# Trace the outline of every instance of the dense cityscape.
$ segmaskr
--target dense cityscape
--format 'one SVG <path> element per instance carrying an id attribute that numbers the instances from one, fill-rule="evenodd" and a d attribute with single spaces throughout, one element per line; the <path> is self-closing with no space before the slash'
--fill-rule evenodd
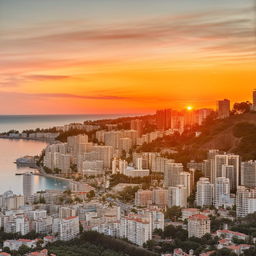
<path id="1" fill-rule="evenodd" d="M 9 190 L 0 196 L 1 220 L 1 229 L 2 255 L 58 255 L 63 251 L 73 250 L 82 256 L 82 250 L 90 249 L 86 243 L 80 250 L 84 240 L 110 250 L 108 255 L 147 255 L 171 255 L 175 256 L 198 255 L 202 256 L 219 255 L 255 255 L 256 227 L 256 162 L 241 151 L 242 156 L 234 150 L 225 150 L 225 140 L 219 148 L 204 148 L 200 154 L 192 149 L 192 156 L 189 151 L 193 142 L 204 140 L 211 127 L 216 124 L 220 126 L 215 134 L 220 133 L 231 121 L 238 120 L 233 130 L 234 136 L 244 139 L 248 132 L 254 133 L 255 125 L 251 122 L 239 122 L 240 118 L 255 116 L 256 102 L 256 91 L 253 91 L 253 103 L 247 102 L 235 103 L 232 110 L 228 99 L 217 101 L 217 110 L 207 109 L 194 110 L 190 105 L 184 111 L 176 111 L 171 109 L 157 110 L 155 115 L 151 115 L 74 123 L 47 129 L 26 130 L 20 133 L 14 130 L 0 134 L 2 138 L 10 139 L 39 140 L 47 141 L 48 145 L 39 156 L 24 156 L 16 160 L 16 164 L 31 167 L 34 171 L 23 173 L 23 195 L 15 194 Z M 35 175 L 41 175 L 67 181 L 68 185 L 65 190 L 49 190 L 33 193 L 33 182 L 31 178 Z M 73 255 L 71 251 L 61 255 Z"/>
<path id="2" fill-rule="evenodd" d="M 256 0 L 184 0 L 180 1 L 162 0 L 12 0 L 0 1 L 0 256 L 256 256 L 256 32 Z"/>

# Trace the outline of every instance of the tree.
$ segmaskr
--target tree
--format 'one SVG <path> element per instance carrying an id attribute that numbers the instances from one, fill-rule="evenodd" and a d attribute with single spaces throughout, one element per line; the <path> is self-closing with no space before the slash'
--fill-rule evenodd
<path id="1" fill-rule="evenodd" d="M 118 198 L 123 201 L 126 202 L 128 202 L 134 200 L 135 193 L 138 191 L 139 187 L 137 186 L 131 187 L 133 186 L 127 186 L 129 187 L 125 187 L 122 191 L 118 193 Z"/>
<path id="2" fill-rule="evenodd" d="M 143 247 L 148 249 L 152 251 L 155 246 L 156 246 L 156 242 L 153 240 L 148 240 L 147 242 L 143 244 Z"/>
<path id="3" fill-rule="evenodd" d="M 25 245 L 21 245 L 19 248 L 18 253 L 22 255 L 24 255 L 30 251 L 30 248 L 29 247 Z"/>
<path id="4" fill-rule="evenodd" d="M 44 242 L 42 239 L 40 239 L 36 242 L 36 246 L 37 250 L 41 250 L 42 248 L 42 246 Z"/>
<path id="5" fill-rule="evenodd" d="M 79 224 L 79 229 L 80 233 L 82 233 L 84 229 L 80 221 Z"/>
<path id="6" fill-rule="evenodd" d="M 179 218 L 181 217 L 181 208 L 177 206 L 173 206 L 170 208 L 168 208 L 165 214 L 165 217 L 170 219 L 174 221 L 175 221 Z"/>
<path id="7" fill-rule="evenodd" d="M 187 201 L 190 207 L 194 207 L 195 203 L 196 195 L 196 191 L 194 190 L 187 199 Z"/>
<path id="8" fill-rule="evenodd" d="M 10 248 L 8 247 L 4 247 L 3 250 L 4 252 L 9 253 L 10 253 Z"/>
<path id="9" fill-rule="evenodd" d="M 187 230 L 185 230 L 180 226 L 176 227 L 172 225 L 169 225 L 165 227 L 164 230 L 162 237 L 165 238 L 173 238 L 173 239 L 175 238 L 181 240 L 187 240 L 188 236 L 188 234 Z"/>
<path id="10" fill-rule="evenodd" d="M 223 248 L 221 249 L 216 251 L 209 255 L 212 256 L 237 256 L 237 254 L 233 252 L 229 249 L 225 248 Z"/>
<path id="11" fill-rule="evenodd" d="M 45 204 L 46 202 L 44 197 L 40 194 L 39 201 L 40 204 Z"/>
<path id="12" fill-rule="evenodd" d="M 94 190 L 92 190 L 87 193 L 87 198 L 90 199 L 94 198 L 95 197 L 95 193 Z"/>
<path id="13" fill-rule="evenodd" d="M 242 255 L 245 256 L 255 256 L 256 254 L 256 248 L 255 247 L 251 247 L 250 249 L 244 251 Z"/>
<path id="14" fill-rule="evenodd" d="M 234 114 L 241 114 L 245 113 L 250 112 L 251 108 L 251 106 L 252 104 L 248 101 L 245 102 L 235 103 L 234 104 L 232 112 Z"/>
<path id="15" fill-rule="evenodd" d="M 77 173 L 78 172 L 77 165 L 76 164 L 72 164 L 70 167 L 72 171 L 72 172 Z"/>

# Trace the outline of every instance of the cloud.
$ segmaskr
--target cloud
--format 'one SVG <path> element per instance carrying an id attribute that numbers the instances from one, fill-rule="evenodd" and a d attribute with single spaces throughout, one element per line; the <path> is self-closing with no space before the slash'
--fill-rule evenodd
<path id="1" fill-rule="evenodd" d="M 92 96 L 86 95 L 81 95 L 62 93 L 39 93 L 35 94 L 27 94 L 28 96 L 32 96 L 50 98 L 74 98 L 88 100 L 120 100 L 129 99 L 129 97 L 124 96 L 106 95 Z"/>
<path id="2" fill-rule="evenodd" d="M 36 98 L 34 99 L 50 98 L 54 99 L 59 98 L 64 98 L 88 100 L 125 100 L 132 99 L 132 98 L 127 96 L 107 95 L 81 95 L 65 93 L 26 93 L 14 92 L 10 92 L 0 91 L 1 96 L 8 95 L 23 98 L 31 99 Z"/>
<path id="3" fill-rule="evenodd" d="M 40 80 L 38 81 L 45 80 L 60 80 L 64 79 L 71 78 L 71 76 L 61 75 L 28 75 L 23 77 L 26 79 L 33 80 Z"/>
<path id="4" fill-rule="evenodd" d="M 27 81 L 38 81 L 57 80 L 61 80 L 65 79 L 72 78 L 72 76 L 62 75 L 43 75 L 39 74 L 29 75 L 22 75 L 22 74 L 17 72 L 17 73 L 8 74 L 0 75 L 0 87 L 16 87 Z"/>
<path id="5" fill-rule="evenodd" d="M 203 65 L 229 61 L 233 58 L 234 64 L 251 62 L 255 53 L 255 34 L 253 20 L 253 8 L 246 7 L 238 9 L 208 10 L 174 16 L 165 16 L 126 23 L 121 23 L 87 26 L 83 23 L 71 21 L 65 23 L 65 31 L 57 29 L 53 23 L 53 29 L 49 25 L 44 29 L 38 25 L 39 29 L 24 31 L 24 35 L 5 31 L 1 39 L 3 46 L 0 50 L 1 61 L 0 66 L 2 73 L 11 71 L 22 72 L 24 77 L 20 79 L 37 80 L 50 80 L 69 79 L 69 76 L 56 75 L 30 75 L 30 73 L 41 73 L 56 69 L 75 67 L 85 67 L 87 72 L 94 68 L 99 72 L 99 67 L 120 66 L 124 63 L 137 63 L 149 60 L 157 60 L 160 68 L 168 63 L 179 68 L 179 60 L 184 65 L 193 63 Z M 12 83 L 7 81 L 4 86 Z"/>

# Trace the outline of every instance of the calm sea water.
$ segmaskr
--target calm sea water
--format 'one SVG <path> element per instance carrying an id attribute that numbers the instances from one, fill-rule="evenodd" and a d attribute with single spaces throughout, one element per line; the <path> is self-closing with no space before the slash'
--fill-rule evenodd
<path id="1" fill-rule="evenodd" d="M 17 169 L 16 164 L 13 162 L 18 158 L 27 155 L 38 155 L 41 151 L 47 144 L 43 142 L 36 141 L 18 140 L 0 139 L 0 194 L 1 194 L 8 190 L 11 190 L 15 193 L 19 194 L 23 194 L 23 175 L 17 176 L 14 174 L 17 172 L 24 172 L 34 170 L 29 168 L 21 168 Z M 67 188 L 67 182 L 35 175 L 33 177 L 33 188 L 34 192 L 47 189 L 58 189 L 62 190 Z"/>
<path id="2" fill-rule="evenodd" d="M 87 120 L 91 120 L 110 119 L 125 116 L 123 115 L 119 115 L 115 114 L 117 115 L 0 115 L 0 132 L 5 132 L 14 129 L 20 131 L 20 132 L 26 129 L 46 128 L 50 128 L 54 126 L 57 126 L 71 123 L 76 122 L 80 122 L 80 123 Z M 136 116 L 131 114 L 130 116 Z"/>

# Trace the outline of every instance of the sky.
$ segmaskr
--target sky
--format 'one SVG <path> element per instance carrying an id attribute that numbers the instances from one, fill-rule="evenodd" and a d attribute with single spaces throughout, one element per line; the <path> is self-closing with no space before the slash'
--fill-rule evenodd
<path id="1" fill-rule="evenodd" d="M 157 109 L 166 108 L 181 109 L 190 104 L 196 108 L 209 107 L 214 108 L 217 100 L 227 98 L 234 102 L 251 100 L 252 91 L 256 86 L 256 1 L 251 0 L 105 0 L 0 0 L 0 114 L 51 114 L 152 113 Z"/>

